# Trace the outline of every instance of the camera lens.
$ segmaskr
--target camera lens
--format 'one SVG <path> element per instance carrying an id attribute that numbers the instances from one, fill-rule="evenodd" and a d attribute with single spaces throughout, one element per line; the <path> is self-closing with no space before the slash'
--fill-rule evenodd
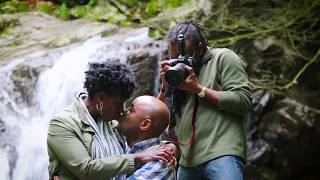
<path id="1" fill-rule="evenodd" d="M 184 81 L 184 80 L 188 75 L 188 74 L 185 68 L 185 64 L 181 63 L 179 63 L 174 66 L 169 68 L 166 74 L 166 79 L 171 86 L 176 86 L 180 84 L 180 83 Z"/>

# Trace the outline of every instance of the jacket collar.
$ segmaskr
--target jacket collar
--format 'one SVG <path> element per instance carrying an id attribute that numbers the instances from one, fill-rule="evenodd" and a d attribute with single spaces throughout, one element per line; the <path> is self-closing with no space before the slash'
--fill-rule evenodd
<path id="1" fill-rule="evenodd" d="M 83 108 L 84 108 L 81 104 L 84 98 L 87 97 L 87 93 L 82 92 L 77 96 L 76 96 L 74 100 L 72 105 L 73 109 L 74 112 L 78 112 L 76 113 L 78 114 L 81 121 L 81 128 L 82 130 L 94 133 L 94 132 L 91 127 L 89 123 L 86 121 L 85 120 L 85 113 Z"/>

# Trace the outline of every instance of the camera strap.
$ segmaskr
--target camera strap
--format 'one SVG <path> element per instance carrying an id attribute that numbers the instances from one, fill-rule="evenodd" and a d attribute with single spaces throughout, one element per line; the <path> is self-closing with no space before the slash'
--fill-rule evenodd
<path id="1" fill-rule="evenodd" d="M 171 137 L 174 136 L 173 127 L 169 128 L 169 135 L 173 141 L 173 143 L 178 144 L 182 146 L 185 146 L 190 145 L 194 142 L 195 138 L 196 129 L 195 126 L 197 112 L 199 105 L 199 99 L 197 95 L 194 95 L 194 103 L 192 117 L 192 123 L 191 121 L 192 128 L 192 132 L 191 136 L 188 141 L 187 143 L 183 143 L 180 141 L 179 141 L 177 137 Z"/>

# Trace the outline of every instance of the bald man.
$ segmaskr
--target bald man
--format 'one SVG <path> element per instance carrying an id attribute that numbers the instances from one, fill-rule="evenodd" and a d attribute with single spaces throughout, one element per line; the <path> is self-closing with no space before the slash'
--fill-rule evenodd
<path id="1" fill-rule="evenodd" d="M 152 96 L 140 96 L 135 99 L 132 103 L 130 107 L 126 110 L 123 117 L 119 120 L 119 124 L 117 128 L 121 134 L 127 137 L 127 141 L 130 148 L 127 151 L 127 153 L 136 153 L 151 147 L 160 143 L 159 138 L 158 138 L 161 134 L 167 127 L 169 123 L 169 111 L 167 107 L 163 102 L 156 98 Z M 158 179 L 160 180 L 175 179 L 174 172 L 173 168 L 168 166 L 165 162 L 159 161 L 153 161 L 143 165 L 138 165 L 135 172 L 128 179 L 132 180 L 137 179 Z"/>

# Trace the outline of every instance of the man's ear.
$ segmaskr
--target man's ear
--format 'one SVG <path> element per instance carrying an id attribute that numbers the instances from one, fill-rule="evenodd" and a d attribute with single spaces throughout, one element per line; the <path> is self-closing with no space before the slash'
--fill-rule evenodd
<path id="1" fill-rule="evenodd" d="M 144 119 L 140 124 L 140 129 L 144 131 L 149 130 L 151 128 L 152 120 L 150 119 Z"/>

